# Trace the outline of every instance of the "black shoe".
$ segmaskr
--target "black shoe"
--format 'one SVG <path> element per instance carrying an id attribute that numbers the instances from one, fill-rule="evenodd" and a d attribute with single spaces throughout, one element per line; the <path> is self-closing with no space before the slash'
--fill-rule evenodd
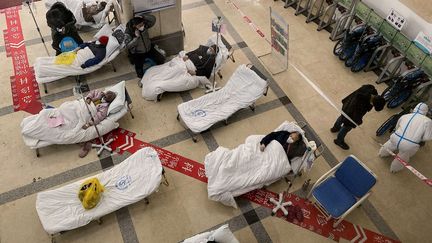
<path id="1" fill-rule="evenodd" d="M 333 127 L 329 130 L 333 133 L 336 133 L 340 131 L 340 128 Z"/>
<path id="2" fill-rule="evenodd" d="M 339 141 L 337 138 L 336 140 L 335 138 L 334 143 L 340 147 L 345 150 L 349 150 L 349 145 L 344 142 L 345 141 Z"/>

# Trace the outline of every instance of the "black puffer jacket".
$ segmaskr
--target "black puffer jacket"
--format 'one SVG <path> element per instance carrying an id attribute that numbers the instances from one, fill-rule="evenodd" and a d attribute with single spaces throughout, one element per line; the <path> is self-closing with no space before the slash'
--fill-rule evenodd
<path id="1" fill-rule="evenodd" d="M 371 95 L 378 95 L 377 91 L 373 85 L 364 85 L 346 97 L 342 101 L 342 111 L 348 115 L 351 119 L 359 125 L 362 124 L 362 117 L 374 107 L 371 103 Z M 343 123 L 348 126 L 355 128 L 357 126 L 351 122 L 343 116 Z"/>
<path id="2" fill-rule="evenodd" d="M 125 38 L 125 42 L 128 48 L 131 53 L 145 53 L 149 52 L 152 48 L 148 30 L 155 25 L 156 19 L 153 15 L 145 14 L 132 18 L 126 25 Z M 135 31 L 134 25 L 136 25 L 141 22 L 144 22 L 144 30 L 139 32 L 139 36 L 136 36 Z"/>
<path id="3" fill-rule="evenodd" d="M 63 3 L 59 2 L 55 2 L 51 7 L 46 14 L 47 23 L 50 28 L 53 29 L 65 27 L 67 33 L 67 29 L 74 26 L 76 22 L 76 20 L 72 12 L 68 9 L 66 7 Z"/>
<path id="4" fill-rule="evenodd" d="M 215 63 L 216 55 L 213 54 L 208 56 L 207 51 L 209 47 L 201 45 L 198 48 L 186 54 L 193 63 L 197 69 L 196 74 L 198 76 L 205 76 L 208 78 L 210 78 Z"/>

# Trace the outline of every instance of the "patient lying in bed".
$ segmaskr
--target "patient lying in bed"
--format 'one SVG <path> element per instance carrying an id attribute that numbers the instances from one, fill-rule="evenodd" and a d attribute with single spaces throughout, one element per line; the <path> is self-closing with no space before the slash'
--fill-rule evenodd
<path id="1" fill-rule="evenodd" d="M 306 150 L 306 146 L 302 139 L 302 135 L 298 132 L 294 131 L 295 132 L 290 132 L 282 130 L 283 131 L 272 132 L 263 138 L 260 143 L 260 149 L 262 153 L 268 144 L 269 144 L 274 140 L 278 142 L 282 147 L 286 153 L 289 161 L 296 157 L 301 157 Z"/>
<path id="2" fill-rule="evenodd" d="M 156 100 L 158 95 L 167 92 L 179 92 L 193 89 L 199 86 L 204 87 L 210 87 L 211 83 L 205 76 L 198 76 L 198 72 L 197 69 L 193 63 L 185 54 L 186 53 L 182 51 L 170 61 L 161 65 L 154 66 L 147 70 L 141 81 L 142 85 L 142 96 L 147 100 Z"/>
<path id="3" fill-rule="evenodd" d="M 86 96 L 86 100 L 87 104 L 93 103 L 96 107 L 96 113 L 93 117 L 94 123 L 91 120 L 82 126 L 83 129 L 87 129 L 89 127 L 94 124 L 98 124 L 107 117 L 108 113 L 108 109 L 111 102 L 115 99 L 116 95 L 114 92 L 110 91 L 104 92 L 100 90 L 93 90 Z"/>

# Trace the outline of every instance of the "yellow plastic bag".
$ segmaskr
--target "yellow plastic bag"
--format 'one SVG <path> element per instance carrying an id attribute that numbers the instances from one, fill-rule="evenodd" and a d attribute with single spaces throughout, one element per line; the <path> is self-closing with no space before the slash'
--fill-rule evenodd
<path id="1" fill-rule="evenodd" d="M 61 55 L 56 56 L 55 60 L 55 64 L 58 65 L 71 65 L 73 63 L 75 59 L 77 54 L 76 53 L 72 51 L 73 52 L 67 52 L 59 54 Z"/>
<path id="2" fill-rule="evenodd" d="M 82 204 L 85 209 L 91 209 L 95 207 L 98 203 L 99 202 L 102 195 L 103 190 L 104 192 L 104 187 L 100 183 L 98 179 L 96 178 L 91 178 L 87 180 L 81 185 L 81 187 L 78 196 Z"/>

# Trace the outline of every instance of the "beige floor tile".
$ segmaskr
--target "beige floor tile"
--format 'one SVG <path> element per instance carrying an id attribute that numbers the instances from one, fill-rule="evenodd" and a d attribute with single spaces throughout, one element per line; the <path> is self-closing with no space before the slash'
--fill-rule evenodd
<path id="1" fill-rule="evenodd" d="M 242 228 L 242 229 L 235 232 L 234 233 L 235 236 L 238 241 L 243 243 L 244 242 L 253 243 L 257 242 L 257 241 L 253 233 L 249 227 L 244 227 L 246 228 Z"/>

